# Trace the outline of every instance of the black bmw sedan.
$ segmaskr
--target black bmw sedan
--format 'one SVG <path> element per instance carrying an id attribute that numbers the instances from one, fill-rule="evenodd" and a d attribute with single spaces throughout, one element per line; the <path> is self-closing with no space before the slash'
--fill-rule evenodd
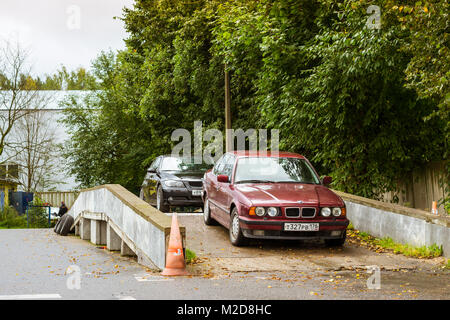
<path id="1" fill-rule="evenodd" d="M 162 212 L 168 212 L 171 206 L 183 206 L 202 207 L 202 178 L 205 172 L 212 167 L 211 165 L 194 163 L 194 159 L 186 159 L 169 155 L 164 155 L 156 158 L 147 171 L 144 181 L 141 188 L 140 198 L 144 200 Z"/>

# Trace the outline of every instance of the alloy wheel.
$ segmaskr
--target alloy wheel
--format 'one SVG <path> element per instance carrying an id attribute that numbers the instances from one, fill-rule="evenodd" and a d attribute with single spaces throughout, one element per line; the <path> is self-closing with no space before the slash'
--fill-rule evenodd
<path id="1" fill-rule="evenodd" d="M 235 240 L 239 236 L 240 228 L 239 223 L 239 219 L 238 215 L 234 215 L 233 217 L 232 226 L 232 236 Z"/>
<path id="2" fill-rule="evenodd" d="M 209 217 L 209 201 L 210 200 L 206 199 L 204 205 L 203 213 L 204 221 L 208 221 Z"/>

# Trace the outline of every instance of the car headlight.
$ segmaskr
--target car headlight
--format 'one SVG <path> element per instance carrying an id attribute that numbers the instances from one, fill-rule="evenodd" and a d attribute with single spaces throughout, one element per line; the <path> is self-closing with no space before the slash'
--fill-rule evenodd
<path id="1" fill-rule="evenodd" d="M 341 209 L 336 207 L 337 208 L 333 208 L 332 211 L 333 216 L 337 217 L 341 215 Z"/>
<path id="2" fill-rule="evenodd" d="M 331 209 L 327 207 L 325 207 L 321 209 L 321 215 L 325 217 L 329 217 L 331 214 Z"/>
<path id="3" fill-rule="evenodd" d="M 260 217 L 265 215 L 265 209 L 262 207 L 256 207 L 255 212 L 257 216 L 261 216 Z"/>
<path id="4" fill-rule="evenodd" d="M 164 181 L 165 186 L 170 187 L 175 187 L 180 188 L 184 187 L 184 185 L 182 181 L 170 180 L 166 180 L 168 181 Z"/>
<path id="5" fill-rule="evenodd" d="M 270 217 L 274 217 L 278 215 L 278 209 L 275 207 L 270 207 L 267 209 L 267 213 Z"/>

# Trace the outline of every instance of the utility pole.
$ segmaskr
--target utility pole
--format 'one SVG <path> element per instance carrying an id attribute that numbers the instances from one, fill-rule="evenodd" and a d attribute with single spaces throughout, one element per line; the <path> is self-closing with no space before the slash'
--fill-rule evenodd
<path id="1" fill-rule="evenodd" d="M 227 66 L 225 63 L 225 126 L 226 142 L 225 140 L 226 146 L 226 150 L 227 152 L 232 151 L 233 147 L 232 135 L 231 130 L 231 103 L 230 82 L 230 76 L 228 71 L 227 70 Z"/>

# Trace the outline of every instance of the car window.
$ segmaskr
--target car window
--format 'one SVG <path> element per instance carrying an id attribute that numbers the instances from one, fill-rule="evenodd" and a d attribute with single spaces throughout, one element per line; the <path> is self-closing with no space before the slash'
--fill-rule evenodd
<path id="1" fill-rule="evenodd" d="M 156 171 L 159 165 L 160 161 L 160 157 L 159 157 L 155 159 L 149 168 L 147 173 L 146 174 L 145 179 L 152 179 L 153 176 L 155 171 Z M 153 172 L 148 172 L 151 171 Z"/>
<path id="2" fill-rule="evenodd" d="M 226 159 L 227 154 L 225 154 L 218 160 L 214 167 L 213 172 L 214 175 L 218 175 L 222 173 L 221 172 L 223 168 L 223 164 Z"/>
<path id="3" fill-rule="evenodd" d="M 157 157 L 153 162 L 150 167 L 149 170 L 156 171 L 159 165 L 161 158 L 162 157 Z"/>
<path id="4" fill-rule="evenodd" d="M 203 172 L 209 169 L 210 165 L 203 163 L 198 163 L 200 164 L 195 163 L 194 158 L 189 158 L 169 157 L 163 157 L 160 168 L 161 171 L 174 171 L 197 172 Z"/>
<path id="5" fill-rule="evenodd" d="M 256 182 L 290 182 L 301 183 L 320 184 L 320 181 L 308 163 L 304 159 L 285 157 L 278 158 L 272 157 L 251 157 L 239 159 L 237 164 L 235 178 L 235 183 Z"/>
<path id="6" fill-rule="evenodd" d="M 231 178 L 232 172 L 234 165 L 235 161 L 235 157 L 232 155 L 230 155 L 226 158 L 224 162 L 224 166 L 222 172 L 222 174 L 226 175 L 230 178 Z"/>

